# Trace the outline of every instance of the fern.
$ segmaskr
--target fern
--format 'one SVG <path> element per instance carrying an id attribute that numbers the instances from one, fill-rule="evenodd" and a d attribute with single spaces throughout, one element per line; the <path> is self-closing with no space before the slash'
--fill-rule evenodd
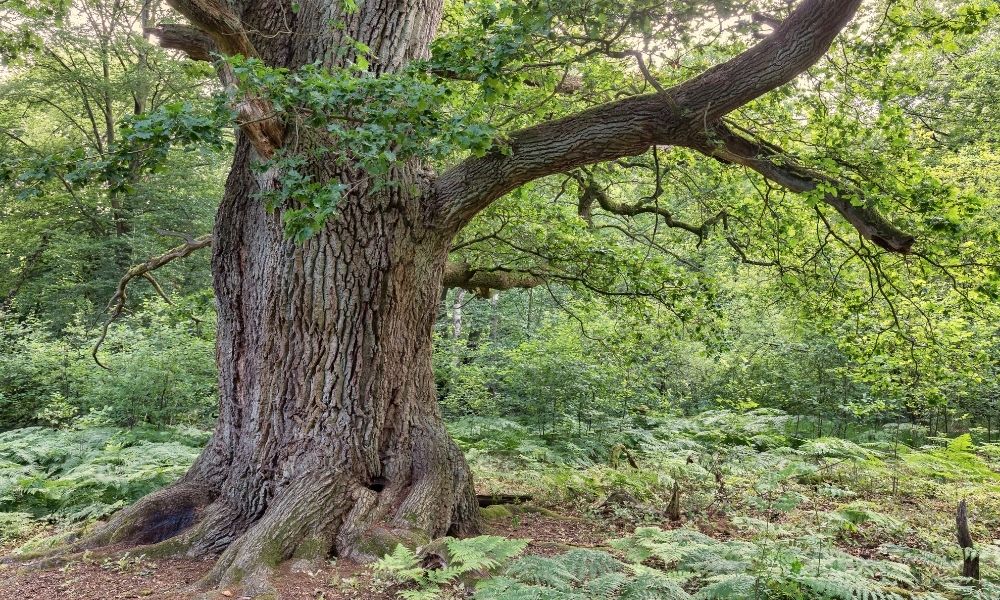
<path id="1" fill-rule="evenodd" d="M 559 560 L 540 556 L 527 556 L 515 562 L 505 571 L 506 575 L 525 583 L 547 586 L 556 589 L 569 587 L 576 584 L 579 580 L 572 570 Z"/>
<path id="2" fill-rule="evenodd" d="M 819 458 L 860 461 L 869 461 L 878 458 L 873 451 L 847 440 L 834 437 L 822 437 L 805 442 L 797 449 L 803 454 L 815 459 Z"/>
<path id="3" fill-rule="evenodd" d="M 408 600 L 422 600 L 439 597 L 445 587 L 458 583 L 465 576 L 473 575 L 481 577 L 498 568 L 523 551 L 527 544 L 527 540 L 505 538 L 497 536 L 480 536 L 461 540 L 448 537 L 437 540 L 415 551 L 400 544 L 389 554 L 380 559 L 375 565 L 375 569 L 388 574 L 402 583 L 410 584 L 413 588 L 399 591 L 399 596 Z M 436 569 L 423 567 L 422 558 L 430 555 L 443 560 L 443 567 Z"/>
<path id="4" fill-rule="evenodd" d="M 707 580 L 711 582 L 696 593 L 695 598 L 700 599 L 727 599 L 731 600 L 754 599 L 762 597 L 758 590 L 759 583 L 756 577 L 743 573 L 737 573 L 711 577 Z"/>
<path id="5" fill-rule="evenodd" d="M 162 430 L 98 428 L 79 430 L 55 430 L 32 427 L 0 433 L 0 511 L 28 515 L 34 520 L 71 524 L 102 518 L 181 476 L 201 450 L 206 435 L 192 430 L 166 429 Z M 18 528 L 27 534 L 38 527 L 22 519 Z"/>
<path id="6" fill-rule="evenodd" d="M 382 557 L 374 566 L 375 570 L 389 573 L 396 578 L 404 582 L 422 582 L 426 574 L 426 570 L 421 565 L 416 553 L 402 544 L 398 544 L 393 552 Z"/>
<path id="7" fill-rule="evenodd" d="M 641 573 L 628 581 L 622 590 L 619 600 L 687 600 L 692 597 L 677 583 L 662 573 Z"/>
<path id="8" fill-rule="evenodd" d="M 494 569 L 521 553 L 527 545 L 528 541 L 521 539 L 510 539 L 497 536 L 486 535 L 465 539 L 445 538 L 451 561 L 465 572 Z"/>

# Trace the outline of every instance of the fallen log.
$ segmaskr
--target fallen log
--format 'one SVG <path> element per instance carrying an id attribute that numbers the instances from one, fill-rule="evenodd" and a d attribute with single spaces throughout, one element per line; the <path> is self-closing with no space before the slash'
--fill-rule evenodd
<path id="1" fill-rule="evenodd" d="M 496 494 L 492 495 L 482 494 L 477 494 L 477 499 L 478 503 L 481 508 L 497 505 L 512 504 L 519 504 L 527 502 L 532 499 L 532 495 L 524 494 Z"/>

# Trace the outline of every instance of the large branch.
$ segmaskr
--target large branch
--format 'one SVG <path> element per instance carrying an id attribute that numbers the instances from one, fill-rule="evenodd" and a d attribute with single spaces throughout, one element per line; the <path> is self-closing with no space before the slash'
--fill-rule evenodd
<path id="1" fill-rule="evenodd" d="M 461 288 L 473 292 L 482 297 L 489 297 L 489 290 L 508 290 L 518 288 L 526 289 L 542 285 L 545 280 L 541 277 L 535 275 L 498 269 L 492 270 L 485 270 L 472 268 L 465 262 L 451 261 L 446 265 L 443 282 L 443 287 L 450 288 Z"/>
<path id="2" fill-rule="evenodd" d="M 213 61 L 213 54 L 217 54 L 219 51 L 213 39 L 209 35 L 194 27 L 182 24 L 162 23 L 154 27 L 146 29 L 146 32 L 156 37 L 160 46 L 166 49 L 179 50 L 192 60 L 209 62 Z"/>
<path id="3" fill-rule="evenodd" d="M 146 31 L 158 39 L 159 45 L 168 49 L 180 50 L 193 60 L 214 61 L 214 55 L 256 57 L 257 53 L 240 19 L 224 0 L 168 0 L 169 4 L 188 19 L 194 26 L 178 24 L 161 24 Z M 268 159 L 283 145 L 284 127 L 274 114 L 271 104 L 265 99 L 251 95 L 242 95 L 236 103 L 237 123 L 261 158 Z M 231 67 L 223 61 L 216 65 L 221 82 L 237 97 L 236 82 Z"/>
<path id="4" fill-rule="evenodd" d="M 800 165 L 778 148 L 748 138 L 738 134 L 723 124 L 718 124 L 698 149 L 722 161 L 745 166 L 792 191 L 803 193 L 814 191 L 821 183 L 826 188 L 838 190 L 836 194 L 827 191 L 822 198 L 823 202 L 833 207 L 867 239 L 886 250 L 905 254 L 909 253 L 915 238 L 902 231 L 890 222 L 873 206 L 863 199 L 860 190 Z"/>
<path id="5" fill-rule="evenodd" d="M 705 143 L 707 133 L 717 128 L 723 115 L 786 83 L 818 61 L 856 11 L 861 0 L 804 0 L 769 36 L 740 55 L 664 92 L 632 97 L 598 106 L 565 118 L 534 126 L 512 134 L 504 147 L 483 157 L 470 158 L 442 174 L 437 181 L 432 209 L 441 226 L 456 231 L 495 199 L 534 179 L 571 170 L 580 166 L 641 154 L 654 145 L 676 145 L 694 148 L 711 156 L 750 166 L 770 179 L 796 192 L 811 191 L 819 180 L 837 187 L 837 182 L 800 168 L 789 171 L 769 162 L 736 160 L 736 155 L 720 156 L 728 151 Z M 825 199 L 867 238 L 892 251 L 907 252 L 914 239 L 897 229 L 874 209 L 853 206 L 842 198 L 829 193 Z"/>
<path id="6" fill-rule="evenodd" d="M 169 5 L 187 18 L 200 32 L 211 37 L 215 46 L 221 53 L 229 56 L 240 55 L 247 57 L 253 57 L 257 54 L 239 17 L 225 0 L 168 0 Z"/>

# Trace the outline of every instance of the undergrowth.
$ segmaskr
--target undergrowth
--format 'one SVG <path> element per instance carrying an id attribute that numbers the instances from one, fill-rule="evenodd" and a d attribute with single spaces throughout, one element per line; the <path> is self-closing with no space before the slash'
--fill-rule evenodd
<path id="1" fill-rule="evenodd" d="M 0 535 L 4 541 L 28 538 L 45 524 L 70 525 L 104 517 L 182 475 L 200 452 L 207 439 L 206 432 L 188 428 L 173 428 L 161 430 L 104 428 L 99 427 L 76 430 L 58 430 L 34 427 L 0 433 Z"/>
<path id="2" fill-rule="evenodd" d="M 832 437 L 796 438 L 787 416 L 773 409 L 743 412 L 713 411 L 687 418 L 646 418 L 591 432 L 539 432 L 511 420 L 475 418 L 451 423 L 452 431 L 474 468 L 481 493 L 530 493 L 533 503 L 560 513 L 599 519 L 616 530 L 634 533 L 553 556 L 524 555 L 527 541 L 490 536 L 459 540 L 446 538 L 419 549 L 400 547 L 378 564 L 379 571 L 395 580 L 401 596 L 409 600 L 472 596 L 481 600 L 539 599 L 584 600 L 603 598 L 630 600 L 687 598 L 941 600 L 999 598 L 1000 546 L 992 541 L 1000 526 L 1000 446 L 975 443 L 970 435 L 935 440 L 915 448 L 903 443 L 894 424 L 847 439 Z M 180 428 L 161 430 L 86 427 L 75 429 L 26 428 L 0 434 L 0 544 L 9 547 L 37 535 L 89 523 L 182 475 L 208 438 L 204 431 Z M 960 577 L 962 553 L 955 542 L 955 506 L 966 498 L 984 579 L 976 586 Z M 676 497 L 676 515 L 668 508 Z"/>

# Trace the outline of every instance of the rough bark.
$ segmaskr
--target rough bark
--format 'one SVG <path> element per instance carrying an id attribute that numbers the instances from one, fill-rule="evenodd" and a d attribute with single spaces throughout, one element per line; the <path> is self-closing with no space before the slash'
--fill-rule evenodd
<path id="1" fill-rule="evenodd" d="M 323 231 L 299 245 L 284 236 L 279 215 L 266 212 L 258 193 L 278 184 L 278 172 L 254 173 L 253 164 L 282 143 L 280 125 L 263 131 L 247 123 L 238 134 L 237 149 L 211 239 L 213 279 L 217 301 L 220 416 L 207 448 L 182 480 L 123 511 L 83 545 L 159 542 L 164 552 L 222 553 L 205 586 L 241 584 L 250 595 L 268 591 L 270 569 L 290 557 L 321 558 L 332 554 L 366 560 L 391 550 L 397 541 L 420 541 L 450 533 L 462 535 L 477 531 L 479 515 L 471 475 L 461 453 L 446 432 L 437 406 L 431 362 L 431 329 L 440 297 L 450 237 L 426 224 L 422 199 L 430 188 L 426 168 L 417 161 L 398 165 L 391 177 L 402 185 L 376 191 L 326 163 L 311 165 L 316 179 L 350 181 L 352 191 Z M 369 45 L 375 72 L 392 71 L 425 54 L 441 14 L 441 3 L 433 0 L 399 3 L 390 0 L 362 4 L 357 12 L 344 15 L 334 3 L 304 2 L 295 14 L 286 2 L 255 1 L 244 4 L 173 2 L 199 30 L 164 25 L 154 32 L 168 45 L 185 48 L 195 58 L 209 58 L 211 50 L 254 55 L 271 65 L 293 68 L 318 61 L 334 67 L 353 57 L 337 54 L 344 35 Z M 326 26 L 330 18 L 345 21 L 344 30 Z"/>

